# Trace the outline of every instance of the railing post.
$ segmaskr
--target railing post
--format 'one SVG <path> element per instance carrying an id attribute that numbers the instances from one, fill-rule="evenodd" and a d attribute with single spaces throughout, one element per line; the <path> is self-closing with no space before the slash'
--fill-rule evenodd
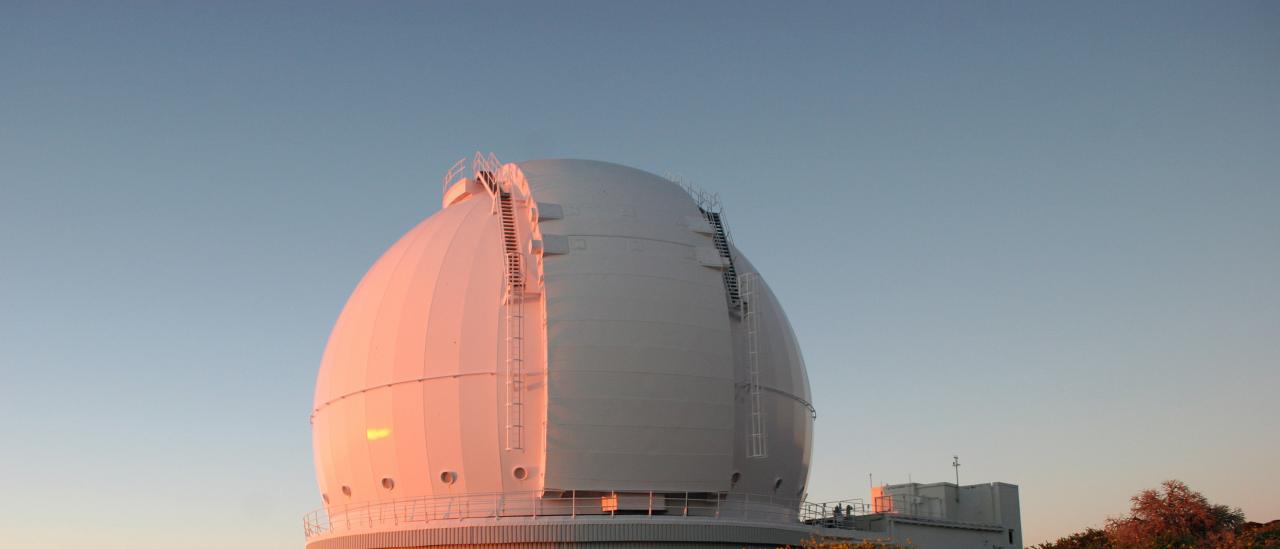
<path id="1" fill-rule="evenodd" d="M 571 492 L 571 517 L 576 518 L 576 489 Z"/>
<path id="2" fill-rule="evenodd" d="M 684 496 L 684 516 L 687 517 L 689 513 L 689 493 L 685 491 Z"/>
<path id="3" fill-rule="evenodd" d="M 648 516 L 652 517 L 653 505 L 653 492 L 649 490 L 648 497 L 648 510 L 647 512 Z"/>

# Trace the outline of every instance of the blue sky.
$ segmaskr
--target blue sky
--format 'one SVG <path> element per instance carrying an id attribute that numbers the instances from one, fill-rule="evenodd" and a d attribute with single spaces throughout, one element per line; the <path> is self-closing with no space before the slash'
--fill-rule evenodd
<path id="1" fill-rule="evenodd" d="M 1279 518 L 1280 312 L 1280 7 L 1273 3 L 685 3 L 71 3 L 0 0 L 0 375 L 1 532 L 17 546 L 185 547 L 300 547 L 300 514 L 320 505 L 311 467 L 308 414 L 315 372 L 332 322 L 364 270 L 402 233 L 439 207 L 439 177 L 456 159 L 481 148 L 507 159 L 590 157 L 672 174 L 722 194 L 734 235 L 783 300 L 804 347 L 819 413 L 810 495 L 817 500 L 866 495 L 867 481 L 949 480 L 951 454 L 961 455 L 961 480 L 1019 483 L 1028 542 L 1066 534 L 1124 511 L 1130 494 L 1174 477 L 1260 521 Z"/>

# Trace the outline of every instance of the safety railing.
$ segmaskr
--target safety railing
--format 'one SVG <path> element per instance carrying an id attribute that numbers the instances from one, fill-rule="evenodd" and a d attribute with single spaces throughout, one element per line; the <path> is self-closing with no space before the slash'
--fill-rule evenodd
<path id="1" fill-rule="evenodd" d="M 465 165 L 466 159 L 464 158 L 458 160 L 445 174 L 442 179 L 442 185 L 441 192 L 443 197 L 448 191 L 449 187 L 455 183 L 457 179 L 465 170 Z"/>
<path id="2" fill-rule="evenodd" d="M 871 508 L 860 500 L 816 503 L 765 495 L 734 493 L 683 493 L 661 492 L 590 493 L 574 492 L 510 492 L 409 498 L 401 500 L 345 505 L 334 505 L 308 513 L 303 519 L 306 538 L 333 533 L 363 531 L 411 525 L 475 519 L 574 519 L 622 517 L 691 518 L 734 520 L 757 523 L 803 524 L 835 528 L 854 529 L 853 516 L 871 513 Z"/>
<path id="3" fill-rule="evenodd" d="M 856 529 L 854 518 L 863 515 L 873 514 L 872 507 L 859 498 L 818 503 L 812 502 L 805 502 L 801 509 L 801 522 L 811 525 L 843 529 Z"/>

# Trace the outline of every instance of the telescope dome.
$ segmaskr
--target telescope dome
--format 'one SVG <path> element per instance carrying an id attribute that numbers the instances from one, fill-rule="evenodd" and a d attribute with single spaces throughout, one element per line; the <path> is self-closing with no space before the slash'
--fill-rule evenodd
<path id="1" fill-rule="evenodd" d="M 781 305 L 754 266 L 731 241 L 721 211 L 670 180 L 626 166 L 588 160 L 539 160 L 503 165 L 481 158 L 471 176 L 446 181 L 442 209 L 412 228 L 379 258 L 352 292 L 333 329 L 319 370 L 311 419 L 317 479 L 327 516 L 335 531 L 343 513 L 389 505 L 395 522 L 369 518 L 367 526 L 344 526 L 353 532 L 403 529 L 409 502 L 456 502 L 480 494 L 506 494 L 489 512 L 494 517 L 556 514 L 544 500 L 603 496 L 596 513 L 625 511 L 647 496 L 650 515 L 656 498 L 689 497 L 727 501 L 735 494 L 759 496 L 753 503 L 792 513 L 806 489 L 814 416 L 803 357 Z"/>

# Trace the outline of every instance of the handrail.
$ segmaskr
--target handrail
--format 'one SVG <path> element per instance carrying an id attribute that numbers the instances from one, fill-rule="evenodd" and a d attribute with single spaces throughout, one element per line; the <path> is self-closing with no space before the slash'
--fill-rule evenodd
<path id="1" fill-rule="evenodd" d="M 687 492 L 553 492 L 521 491 L 420 497 L 346 505 L 333 505 L 312 511 L 304 516 L 304 533 L 307 538 L 333 533 L 362 531 L 403 525 L 472 519 L 489 519 L 520 518 L 533 520 L 562 519 L 575 520 L 619 516 L 677 519 L 714 519 L 856 530 L 854 517 L 877 514 L 874 506 L 857 499 L 823 502 L 811 502 L 760 494 Z M 897 510 L 888 510 L 890 514 L 911 515 Z"/>
<path id="2" fill-rule="evenodd" d="M 458 176 L 460 176 L 465 169 L 465 165 L 466 157 L 460 159 L 446 172 L 442 179 L 442 196 L 447 194 L 449 186 L 453 184 Z"/>

